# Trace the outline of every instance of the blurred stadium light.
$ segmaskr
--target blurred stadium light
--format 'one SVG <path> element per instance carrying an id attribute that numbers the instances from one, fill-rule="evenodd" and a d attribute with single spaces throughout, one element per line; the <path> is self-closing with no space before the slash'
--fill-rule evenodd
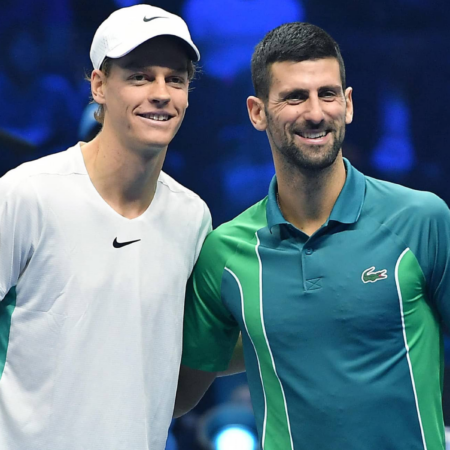
<path id="1" fill-rule="evenodd" d="M 199 421 L 197 435 L 199 444 L 203 450 L 258 450 L 258 443 L 256 427 L 253 412 L 247 407 L 230 403 L 216 407 L 206 412 Z"/>

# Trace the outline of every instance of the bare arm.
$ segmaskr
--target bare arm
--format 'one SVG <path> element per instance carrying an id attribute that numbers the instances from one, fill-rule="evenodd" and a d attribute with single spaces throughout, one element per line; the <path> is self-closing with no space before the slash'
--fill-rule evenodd
<path id="1" fill-rule="evenodd" d="M 178 385 L 173 416 L 177 418 L 185 414 L 195 407 L 206 392 L 216 377 L 218 372 L 209 372 L 193 369 L 183 365 L 181 365 L 179 376 Z"/>
<path id="2" fill-rule="evenodd" d="M 174 411 L 174 417 L 176 418 L 185 414 L 195 407 L 204 395 L 217 376 L 224 376 L 239 373 L 245 371 L 245 364 L 243 354 L 242 339 L 240 335 L 235 347 L 232 358 L 229 364 L 228 369 L 222 372 L 208 372 L 194 369 L 181 365 Z"/>

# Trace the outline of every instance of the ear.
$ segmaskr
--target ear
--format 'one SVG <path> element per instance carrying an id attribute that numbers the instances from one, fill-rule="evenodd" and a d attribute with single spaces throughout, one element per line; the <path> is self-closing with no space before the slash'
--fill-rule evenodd
<path id="1" fill-rule="evenodd" d="M 267 120 L 265 112 L 264 103 L 262 100 L 254 96 L 250 96 L 247 100 L 247 107 L 250 120 L 254 127 L 259 131 L 265 131 L 267 124 Z"/>
<path id="2" fill-rule="evenodd" d="M 352 123 L 353 117 L 353 111 L 354 113 L 353 104 L 352 93 L 353 89 L 349 86 L 345 91 L 346 111 L 345 123 L 348 124 Z"/>
<path id="3" fill-rule="evenodd" d="M 106 83 L 106 76 L 102 71 L 98 69 L 93 69 L 91 76 L 91 91 L 93 99 L 97 104 L 105 104 L 105 98 L 104 87 Z"/>

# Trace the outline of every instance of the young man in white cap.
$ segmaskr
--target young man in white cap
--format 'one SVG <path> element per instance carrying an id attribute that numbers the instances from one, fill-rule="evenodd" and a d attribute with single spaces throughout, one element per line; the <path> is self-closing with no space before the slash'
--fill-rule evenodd
<path id="1" fill-rule="evenodd" d="M 94 68 L 91 77 L 92 97 L 100 106 L 98 117 L 103 124 L 102 132 L 89 143 L 80 143 L 64 152 L 22 165 L 8 173 L 0 180 L 0 342 L 0 449 L 5 450 L 163 450 L 173 409 L 181 351 L 181 333 L 185 285 L 211 223 L 209 210 L 201 199 L 161 171 L 167 148 L 182 122 L 188 102 L 188 88 L 199 53 L 182 18 L 146 4 L 117 10 L 98 28 L 92 44 L 91 57 Z"/>

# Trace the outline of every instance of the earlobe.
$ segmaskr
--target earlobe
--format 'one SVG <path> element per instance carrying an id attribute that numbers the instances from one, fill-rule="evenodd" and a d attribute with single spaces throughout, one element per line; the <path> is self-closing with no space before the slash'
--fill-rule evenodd
<path id="1" fill-rule="evenodd" d="M 101 104 L 105 104 L 104 87 L 106 79 L 104 73 L 98 69 L 92 70 L 91 79 L 91 91 L 93 99 L 96 103 Z"/>
<path id="2" fill-rule="evenodd" d="M 259 131 L 265 131 L 266 127 L 267 127 L 267 123 L 264 105 L 263 101 L 257 97 L 253 96 L 249 96 L 247 100 L 247 107 L 250 120 L 253 126 Z"/>
<path id="3" fill-rule="evenodd" d="M 352 95 L 353 89 L 350 87 L 348 87 L 345 92 L 346 108 L 346 115 L 345 120 L 346 124 L 350 124 L 352 122 L 354 109 L 353 108 L 353 102 Z"/>

